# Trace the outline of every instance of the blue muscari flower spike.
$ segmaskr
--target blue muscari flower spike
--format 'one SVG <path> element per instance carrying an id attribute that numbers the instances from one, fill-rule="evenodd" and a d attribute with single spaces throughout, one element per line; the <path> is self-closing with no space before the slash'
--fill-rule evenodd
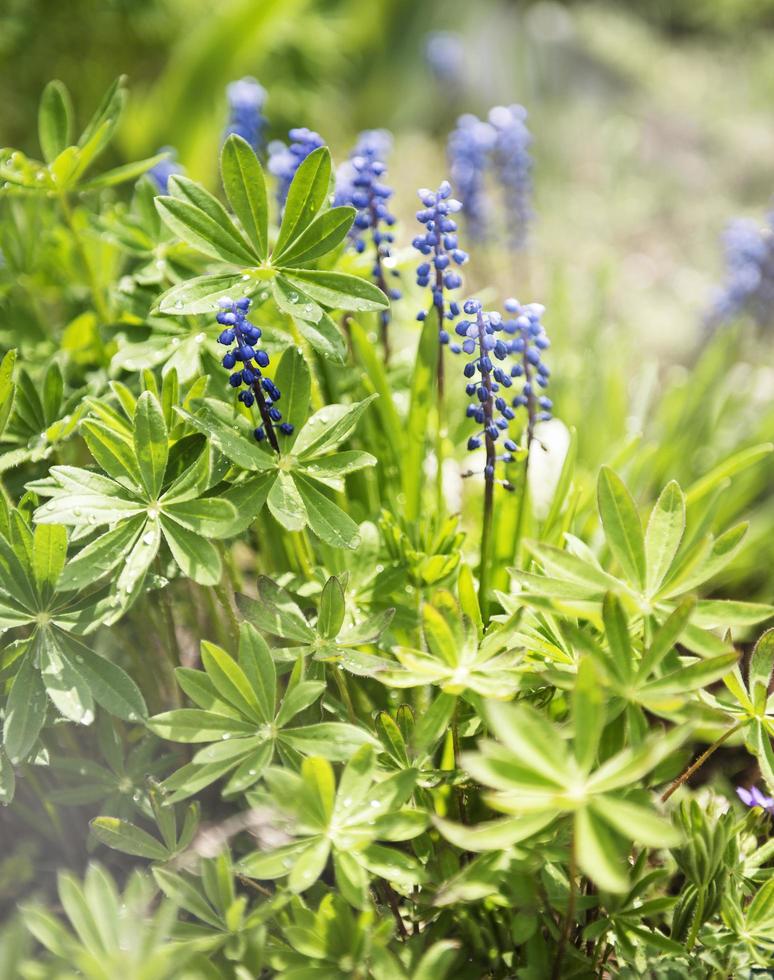
<path id="1" fill-rule="evenodd" d="M 705 319 L 706 327 L 713 329 L 745 313 L 753 318 L 760 327 L 774 323 L 774 211 L 768 217 L 769 227 L 761 228 L 754 220 L 738 219 L 729 224 L 723 235 L 726 268 L 725 283 L 716 292 L 711 308 Z"/>
<path id="2" fill-rule="evenodd" d="M 282 421 L 282 416 L 275 403 L 280 400 L 281 393 L 272 380 L 261 372 L 269 365 L 270 359 L 266 351 L 256 346 L 262 335 L 260 328 L 249 322 L 247 316 L 251 302 L 249 298 L 241 298 L 235 301 L 226 297 L 220 300 L 217 321 L 223 328 L 218 338 L 219 343 L 230 348 L 224 356 L 222 362 L 224 367 L 230 371 L 229 383 L 232 387 L 240 389 L 238 397 L 249 409 L 256 402 L 263 423 L 254 430 L 255 438 L 260 442 L 266 437 L 276 452 L 280 451 L 275 432 L 275 425 L 283 435 L 290 435 L 293 431 L 293 425 Z"/>
<path id="3" fill-rule="evenodd" d="M 177 152 L 173 147 L 165 146 L 158 152 L 165 152 L 169 154 L 167 158 L 161 161 L 147 171 L 147 175 L 156 185 L 161 194 L 166 194 L 168 191 L 168 182 L 170 177 L 176 174 L 182 174 L 184 170 L 177 160 Z"/>
<path id="4" fill-rule="evenodd" d="M 414 238 L 413 245 L 423 256 L 429 257 L 431 261 L 424 261 L 417 267 L 417 285 L 424 287 L 431 286 L 433 306 L 437 309 L 439 321 L 439 335 L 442 344 L 448 344 L 449 336 L 443 325 L 443 320 L 454 320 L 459 314 L 459 305 L 453 300 L 446 306 L 446 293 L 458 289 L 462 284 L 462 278 L 453 266 L 462 266 L 468 259 L 467 253 L 458 247 L 457 223 L 451 216 L 463 207 L 458 200 L 451 198 L 451 184 L 444 180 L 436 192 L 421 188 L 418 193 L 423 206 L 416 214 L 417 219 L 426 229 L 425 233 Z M 425 319 L 426 314 L 423 310 L 417 317 L 420 321 Z"/>
<path id="5" fill-rule="evenodd" d="M 494 126 L 469 113 L 459 117 L 456 128 L 451 132 L 447 144 L 447 152 L 452 180 L 461 200 L 466 220 L 466 228 L 474 240 L 480 241 L 486 238 L 488 229 L 489 211 L 485 182 L 491 155 L 497 141 L 497 133 Z"/>
<path id="6" fill-rule="evenodd" d="M 428 65 L 440 83 L 451 85 L 458 85 L 462 82 L 464 73 L 465 51 L 463 39 L 459 34 L 448 31 L 436 31 L 427 35 L 425 43 L 425 56 Z"/>
<path id="7" fill-rule="evenodd" d="M 503 190 L 506 215 L 507 233 L 510 246 L 515 249 L 522 249 L 526 244 L 529 224 L 533 216 L 531 201 L 532 191 L 532 160 L 530 152 L 532 137 L 526 123 L 527 111 L 522 105 L 496 106 L 489 113 L 489 121 L 496 134 L 493 158 L 496 177 Z"/>
<path id="8" fill-rule="evenodd" d="M 269 144 L 269 152 L 268 169 L 278 180 L 276 196 L 280 207 L 284 207 L 289 189 L 298 168 L 310 153 L 319 147 L 325 145 L 324 141 L 319 134 L 304 127 L 291 129 L 289 133 L 290 143 L 287 147 L 282 141 L 275 141 Z"/>
<path id="9" fill-rule="evenodd" d="M 263 109 L 267 95 L 266 91 L 255 78 L 248 76 L 227 85 L 227 94 L 230 115 L 224 138 L 232 134 L 237 134 L 246 140 L 257 153 L 263 148 L 263 136 L 266 125 Z"/>
<path id="10" fill-rule="evenodd" d="M 335 205 L 350 205 L 358 209 L 349 235 L 358 254 L 366 250 L 365 232 L 369 232 L 374 246 L 374 263 L 372 274 L 376 283 L 391 300 L 400 299 L 400 291 L 387 285 L 384 260 L 390 257 L 394 236 L 390 230 L 395 223 L 395 218 L 389 209 L 388 202 L 394 191 L 382 181 L 387 169 L 384 161 L 391 148 L 391 135 L 385 130 L 370 130 L 362 132 L 350 157 L 338 170 Z M 387 331 L 389 312 L 383 310 L 380 316 L 385 354 L 389 359 Z"/>
<path id="11" fill-rule="evenodd" d="M 494 482 L 497 462 L 510 463 L 518 446 L 509 433 L 509 427 L 521 407 L 527 412 L 526 445 L 530 445 L 536 422 L 551 419 L 552 401 L 543 393 L 548 386 L 549 370 L 542 360 L 542 352 L 550 346 L 541 321 L 544 309 L 539 303 L 522 305 L 512 298 L 505 302 L 506 319 L 498 311 L 485 312 L 478 300 L 468 299 L 463 306 L 465 316 L 454 326 L 457 339 L 449 345 L 452 353 L 467 355 L 463 371 L 466 381 L 466 393 L 471 400 L 465 414 L 481 427 L 468 439 L 467 449 L 472 452 L 484 445 L 486 453 L 484 475 L 487 482 Z M 499 480 L 506 489 L 514 489 L 507 481 Z M 511 390 L 518 385 L 519 393 L 514 396 Z M 497 446 L 503 445 L 503 451 L 498 453 Z"/>

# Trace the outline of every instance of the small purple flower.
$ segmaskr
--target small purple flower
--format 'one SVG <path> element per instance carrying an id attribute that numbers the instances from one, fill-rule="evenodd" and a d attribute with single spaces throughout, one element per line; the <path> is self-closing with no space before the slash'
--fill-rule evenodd
<path id="1" fill-rule="evenodd" d="M 457 126 L 448 137 L 447 150 L 451 178 L 460 195 L 469 233 L 474 240 L 481 241 L 487 237 L 490 211 L 485 184 L 486 174 L 490 164 L 490 158 L 497 140 L 497 133 L 494 126 L 469 113 L 458 117 Z"/>
<path id="2" fill-rule="evenodd" d="M 168 155 L 166 159 L 162 160 L 149 170 L 147 172 L 147 176 L 155 183 L 158 188 L 160 193 L 167 194 L 168 190 L 168 182 L 170 177 L 176 174 L 181 174 L 184 172 L 182 167 L 177 161 L 177 152 L 173 147 L 165 146 L 158 152 L 166 152 Z"/>
<path id="3" fill-rule="evenodd" d="M 266 121 L 262 113 L 267 93 L 256 79 L 249 76 L 230 83 L 227 88 L 227 94 L 230 115 L 225 137 L 235 133 L 244 138 L 257 153 L 262 147 L 263 137 Z"/>
<path id="4" fill-rule="evenodd" d="M 747 806 L 753 808 L 760 808 L 770 814 L 774 815 L 774 797 L 766 797 L 757 787 L 753 786 L 749 790 L 742 787 L 737 787 L 736 792 L 742 802 Z"/>
<path id="5" fill-rule="evenodd" d="M 448 31 L 436 31 L 427 35 L 425 43 L 425 55 L 426 61 L 432 72 L 440 83 L 453 87 L 459 85 L 463 79 L 465 64 L 465 48 L 463 40 L 460 34 Z"/>
<path id="6" fill-rule="evenodd" d="M 268 146 L 269 153 L 268 168 L 270 173 L 278 178 L 277 199 L 280 207 L 284 207 L 289 189 L 298 168 L 303 161 L 316 149 L 325 144 L 323 139 L 319 134 L 304 127 L 300 127 L 289 130 L 290 145 L 286 145 L 280 141 L 274 141 Z"/>
<path id="7" fill-rule="evenodd" d="M 731 222 L 723 233 L 726 272 L 724 285 L 716 290 L 711 309 L 706 317 L 706 327 L 713 329 L 741 315 L 748 315 L 761 327 L 774 324 L 774 212 L 768 216 L 769 227 L 761 228 L 756 221 L 748 219 L 737 219 Z"/>
<path id="8" fill-rule="evenodd" d="M 528 227 L 533 215 L 531 203 L 532 187 L 532 160 L 530 152 L 532 136 L 526 124 L 527 112 L 523 106 L 515 104 L 510 106 L 497 106 L 489 112 L 489 122 L 495 129 L 494 167 L 498 181 L 503 190 L 505 206 L 508 239 L 510 247 L 517 250 L 524 248 L 527 238 Z"/>

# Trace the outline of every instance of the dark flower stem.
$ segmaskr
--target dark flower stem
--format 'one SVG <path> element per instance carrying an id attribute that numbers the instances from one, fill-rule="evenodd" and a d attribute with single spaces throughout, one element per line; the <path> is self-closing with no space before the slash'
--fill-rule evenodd
<path id="1" fill-rule="evenodd" d="M 485 447 L 486 452 L 484 504 L 480 556 L 479 587 L 479 604 L 483 615 L 486 616 L 488 605 L 488 591 L 492 540 L 494 488 L 494 473 L 496 462 L 496 452 L 495 443 L 488 431 L 492 423 L 492 408 L 493 400 L 491 374 L 482 364 L 481 377 L 481 386 L 487 391 L 487 397 L 483 403 Z M 479 354 L 482 359 L 486 355 L 485 346 L 486 330 L 482 312 L 477 313 L 477 322 L 479 334 Z"/>
<path id="2" fill-rule="evenodd" d="M 377 212 L 375 199 L 373 193 L 370 194 L 369 209 L 374 238 L 375 260 L 375 282 L 389 300 L 389 293 L 384 273 L 382 252 L 380 245 L 376 240 L 380 219 Z M 391 352 L 388 327 L 390 320 L 390 309 L 379 311 L 380 332 L 385 360 L 385 366 L 389 363 Z"/>
<path id="3" fill-rule="evenodd" d="M 669 787 L 661 796 L 661 801 L 665 802 L 711 757 L 713 753 L 746 723 L 741 721 L 729 729 L 705 750 Z"/>

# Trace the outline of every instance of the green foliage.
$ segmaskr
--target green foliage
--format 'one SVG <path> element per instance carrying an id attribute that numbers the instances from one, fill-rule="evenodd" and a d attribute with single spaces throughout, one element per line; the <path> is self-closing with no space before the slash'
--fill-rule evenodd
<path id="1" fill-rule="evenodd" d="M 665 376 L 640 441 L 620 426 L 636 409 L 606 359 L 588 354 L 557 303 L 556 373 L 560 422 L 524 426 L 491 509 L 492 548 L 479 547 L 481 491 L 463 461 L 462 374 L 450 354 L 441 396 L 435 310 L 417 328 L 415 295 L 390 310 L 393 360 L 377 340 L 389 302 L 350 243 L 354 208 L 332 206 L 334 170 L 327 146 L 300 163 L 281 214 L 259 156 L 237 135 L 222 143 L 221 190 L 177 174 L 164 195 L 144 173 L 158 157 L 92 175 L 91 165 L 109 147 L 125 103 L 119 80 L 77 142 L 69 95 L 56 81 L 42 95 L 38 126 L 43 164 L 6 150 L 0 159 L 0 299 L 4 312 L 0 374 L 0 825 L 7 840 L 25 842 L 0 859 L 0 972 L 30 980 L 81 976 L 94 980 L 354 978 L 740 976 L 768 964 L 774 947 L 774 854 L 767 811 L 742 812 L 731 783 L 774 785 L 774 644 L 771 561 L 771 411 L 755 419 L 729 394 L 721 417 L 706 409 L 755 342 L 738 334 L 712 339 L 692 374 L 696 392 Z M 225 297 L 250 299 L 250 316 L 261 330 L 285 428 L 275 447 L 220 369 L 214 314 Z M 595 398 L 574 407 L 575 359 L 581 360 Z M 478 267 L 479 282 L 495 285 L 490 267 Z"/>

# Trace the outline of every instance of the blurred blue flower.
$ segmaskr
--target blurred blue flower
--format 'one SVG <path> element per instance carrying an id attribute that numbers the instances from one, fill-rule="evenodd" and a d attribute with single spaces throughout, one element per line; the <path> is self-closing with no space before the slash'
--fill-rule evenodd
<path id="1" fill-rule="evenodd" d="M 521 304 L 515 298 L 507 299 L 504 305 L 509 317 L 502 327 L 509 338 L 509 352 L 517 359 L 510 372 L 512 379 L 519 379 L 522 391 L 511 400 L 514 408 L 524 407 L 527 411 L 530 433 L 536 422 L 550 420 L 553 406 L 551 399 L 544 393 L 549 384 L 550 370 L 543 360 L 543 353 L 551 345 L 541 321 L 546 308 L 539 303 Z"/>
<path id="2" fill-rule="evenodd" d="M 489 121 L 496 133 L 493 160 L 496 177 L 503 190 L 508 242 L 512 249 L 522 249 L 526 244 L 529 224 L 533 216 L 531 201 L 532 191 L 532 160 L 530 152 L 532 136 L 526 124 L 527 112 L 523 106 L 514 104 L 510 106 L 497 106 L 489 112 Z"/>
<path id="3" fill-rule="evenodd" d="M 241 298 L 235 301 L 227 297 L 220 300 L 220 310 L 215 319 L 224 328 L 217 339 L 219 343 L 230 348 L 224 356 L 222 362 L 224 367 L 230 371 L 229 384 L 234 388 L 240 388 L 238 397 L 249 409 L 256 401 L 263 423 L 254 430 L 255 438 L 260 441 L 267 437 L 274 448 L 278 449 L 274 430 L 276 424 L 282 434 L 293 433 L 293 425 L 282 421 L 281 413 L 275 404 L 281 398 L 281 393 L 272 380 L 262 374 L 262 370 L 269 366 L 270 358 L 266 351 L 256 346 L 262 335 L 260 328 L 249 322 L 247 316 L 251 301 L 247 298 Z M 236 371 L 237 364 L 242 365 Z"/>
<path id="4" fill-rule="evenodd" d="M 453 266 L 461 266 L 468 260 L 468 254 L 458 247 L 457 224 L 451 215 L 461 210 L 462 204 L 451 196 L 451 184 L 444 180 L 436 192 L 424 188 L 417 191 L 423 206 L 416 214 L 417 219 L 425 228 L 425 233 L 414 238 L 412 245 L 424 256 L 431 257 L 430 261 L 423 261 L 417 268 L 417 285 L 424 287 L 431 286 L 433 306 L 437 309 L 439 321 L 439 334 L 442 345 L 449 342 L 448 332 L 441 325 L 444 320 L 454 320 L 460 313 L 459 305 L 452 300 L 446 308 L 445 293 L 460 288 L 463 279 Z M 425 320 L 426 312 L 421 310 L 416 319 Z"/>
<path id="5" fill-rule="evenodd" d="M 458 84 L 463 80 L 465 57 L 465 48 L 463 40 L 459 34 L 448 31 L 438 31 L 427 34 L 425 44 L 425 57 L 428 65 L 435 76 L 440 82 L 450 84 Z"/>
<path id="6" fill-rule="evenodd" d="M 257 153 L 262 149 L 264 132 L 266 121 L 262 112 L 267 95 L 266 91 L 255 78 L 248 76 L 227 85 L 227 95 L 230 115 L 224 138 L 232 134 L 237 134 L 247 141 Z"/>
<path id="7" fill-rule="evenodd" d="M 284 206 L 290 186 L 299 166 L 313 150 L 324 145 L 324 141 L 319 134 L 304 127 L 289 130 L 290 145 L 286 145 L 280 141 L 273 141 L 268 148 L 269 152 L 268 169 L 278 180 L 276 196 L 280 207 Z"/>
<path id="8" fill-rule="evenodd" d="M 753 318 L 759 326 L 765 326 L 774 322 L 774 212 L 768 216 L 769 227 L 761 228 L 755 221 L 748 219 L 738 219 L 730 223 L 723 234 L 725 258 L 725 282 L 716 292 L 706 322 L 708 327 L 714 328 L 741 315 L 747 315 Z"/>
<path id="9" fill-rule="evenodd" d="M 161 194 L 166 194 L 168 191 L 168 182 L 170 177 L 176 174 L 182 174 L 184 171 L 181 165 L 177 162 L 177 152 L 173 147 L 165 146 L 158 151 L 168 153 L 168 157 L 158 163 L 147 171 L 147 175 L 156 185 Z"/>
<path id="10" fill-rule="evenodd" d="M 447 144 L 447 153 L 452 181 L 461 199 L 469 233 L 474 240 L 480 241 L 486 238 L 488 232 L 489 204 L 487 199 L 485 183 L 491 155 L 497 141 L 497 132 L 491 124 L 483 121 L 473 114 L 466 114 L 459 117 L 456 128 L 450 133 Z"/>

